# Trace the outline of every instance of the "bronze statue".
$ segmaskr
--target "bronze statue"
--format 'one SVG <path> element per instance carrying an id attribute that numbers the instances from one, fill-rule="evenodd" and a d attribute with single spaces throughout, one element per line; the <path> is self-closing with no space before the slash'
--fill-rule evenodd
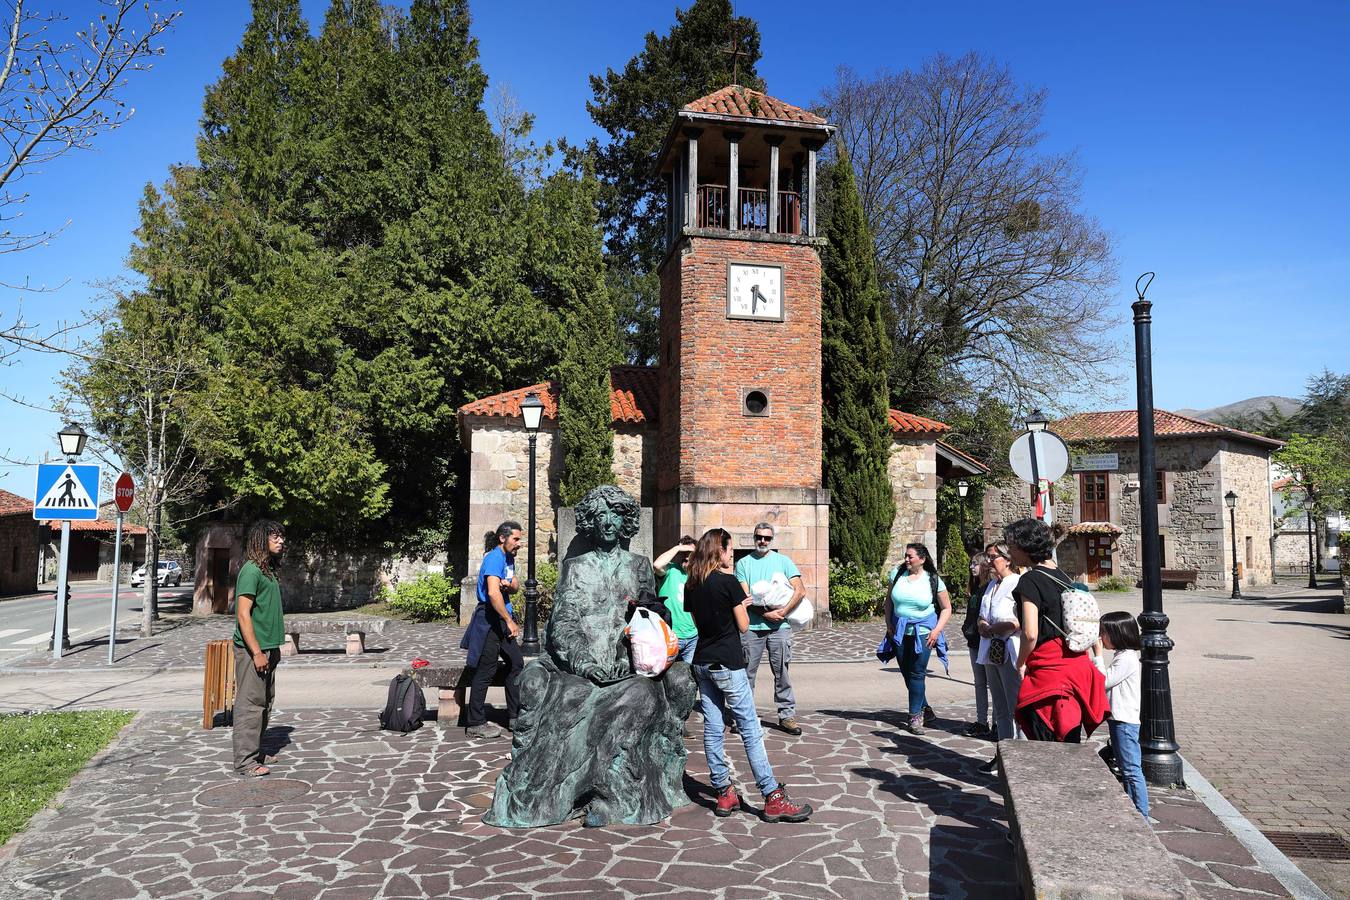
<path id="1" fill-rule="evenodd" d="M 688 665 L 678 660 L 658 678 L 635 675 L 623 630 L 632 605 L 656 590 L 651 561 L 624 550 L 619 541 L 637 532 L 640 512 L 636 500 L 615 486 L 601 486 L 588 493 L 576 507 L 577 531 L 589 537 L 594 549 L 564 562 L 545 639 L 544 654 L 524 667 L 520 680 L 521 708 L 512 744 L 512 759 L 498 779 L 493 802 L 483 819 L 488 824 L 511 828 L 553 825 L 583 815 L 587 826 L 658 823 L 689 801 L 682 785 L 686 758 L 681 728 L 697 696 Z"/>

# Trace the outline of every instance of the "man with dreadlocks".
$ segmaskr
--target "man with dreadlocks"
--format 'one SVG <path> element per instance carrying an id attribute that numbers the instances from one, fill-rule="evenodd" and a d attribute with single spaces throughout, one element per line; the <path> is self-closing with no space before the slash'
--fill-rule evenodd
<path id="1" fill-rule="evenodd" d="M 233 711 L 233 748 L 235 773 L 243 778 L 269 775 L 269 768 L 263 764 L 262 737 L 266 731 L 275 692 L 275 670 L 280 658 L 280 648 L 284 641 L 284 627 L 281 594 L 275 568 L 284 547 L 284 533 L 280 523 L 262 519 L 250 526 L 246 537 L 245 562 L 237 576 L 235 589 L 236 627 L 233 635 L 236 690 Z"/>

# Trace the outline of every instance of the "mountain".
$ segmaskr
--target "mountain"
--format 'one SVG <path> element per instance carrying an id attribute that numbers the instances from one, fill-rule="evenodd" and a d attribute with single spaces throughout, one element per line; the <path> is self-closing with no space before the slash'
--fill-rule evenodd
<path id="1" fill-rule="evenodd" d="M 1288 416 L 1302 407 L 1302 403 L 1298 400 L 1281 396 L 1259 396 L 1212 408 L 1199 410 L 1193 409 L 1183 409 L 1173 410 L 1178 414 L 1209 421 L 1222 421 L 1228 419 L 1264 413 L 1273 403 L 1282 415 Z"/>

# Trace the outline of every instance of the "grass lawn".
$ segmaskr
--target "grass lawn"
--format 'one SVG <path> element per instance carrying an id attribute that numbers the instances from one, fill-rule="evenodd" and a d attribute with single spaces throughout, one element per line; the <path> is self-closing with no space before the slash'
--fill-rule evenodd
<path id="1" fill-rule="evenodd" d="M 0 715 L 0 758 L 9 761 L 0 773 L 0 844 L 26 827 L 29 819 L 67 785 L 72 777 L 133 718 L 132 711 L 90 711 Z"/>

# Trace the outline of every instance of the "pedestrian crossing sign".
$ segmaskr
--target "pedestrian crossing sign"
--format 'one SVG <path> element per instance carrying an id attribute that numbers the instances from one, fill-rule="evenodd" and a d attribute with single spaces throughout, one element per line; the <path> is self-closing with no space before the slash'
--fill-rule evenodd
<path id="1" fill-rule="evenodd" d="M 100 467 L 96 465 L 83 465 L 54 463 L 37 465 L 36 500 L 32 516 L 37 520 L 95 520 L 98 516 L 98 502 L 100 486 Z"/>

